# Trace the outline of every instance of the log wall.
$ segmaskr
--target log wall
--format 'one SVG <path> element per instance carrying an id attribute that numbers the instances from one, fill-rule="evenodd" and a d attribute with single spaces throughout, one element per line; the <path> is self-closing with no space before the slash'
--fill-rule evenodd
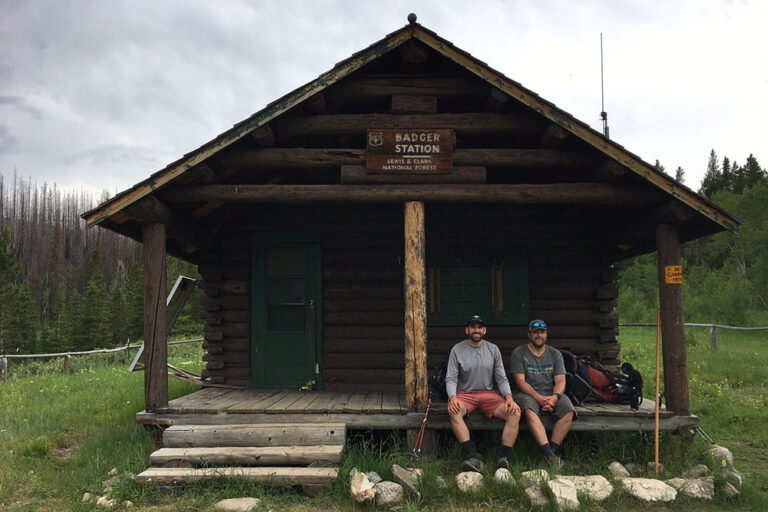
<path id="1" fill-rule="evenodd" d="M 403 225 L 402 205 L 388 207 L 328 207 L 278 208 L 256 211 L 242 217 L 254 220 L 220 234 L 222 250 L 209 252 L 199 266 L 203 280 L 206 360 L 204 374 L 216 382 L 245 386 L 250 385 L 249 232 L 263 230 L 320 231 L 322 235 L 323 330 L 322 337 L 322 376 L 325 390 L 391 389 L 404 386 Z M 443 207 L 426 205 L 426 244 L 427 261 L 433 255 L 461 254 L 512 255 L 528 259 L 531 318 L 544 318 L 550 325 L 550 343 L 580 353 L 588 352 L 611 364 L 618 362 L 618 316 L 615 309 L 618 292 L 615 270 L 600 266 L 588 226 L 551 214 L 527 215 L 484 207 Z M 441 326 L 428 328 L 428 368 L 436 367 L 453 345 L 463 338 L 463 326 Z M 526 341 L 526 326 L 498 327 L 489 325 L 487 338 L 500 346 L 506 364 L 513 349 Z"/>

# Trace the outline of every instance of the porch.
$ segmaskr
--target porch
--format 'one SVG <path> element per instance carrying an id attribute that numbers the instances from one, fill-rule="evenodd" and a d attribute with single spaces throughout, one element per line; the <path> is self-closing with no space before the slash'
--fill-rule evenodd
<path id="1" fill-rule="evenodd" d="M 270 389 L 240 389 L 206 388 L 171 401 L 168 405 L 153 412 L 142 411 L 136 414 L 138 424 L 164 426 L 181 425 L 261 424 L 266 423 L 282 424 L 343 423 L 349 429 L 418 429 L 424 416 L 424 412 L 411 412 L 403 393 L 374 391 L 352 392 L 282 390 Z M 577 409 L 580 418 L 573 424 L 573 431 L 649 431 L 654 429 L 654 404 L 647 400 L 634 412 L 626 405 L 589 402 Z M 660 413 L 660 430 L 673 430 L 698 427 L 698 416 L 676 414 L 662 406 Z M 445 401 L 433 401 L 427 427 L 434 429 L 449 429 L 450 425 Z M 480 430 L 501 428 L 501 423 L 492 423 L 475 413 L 468 420 L 468 427 Z"/>

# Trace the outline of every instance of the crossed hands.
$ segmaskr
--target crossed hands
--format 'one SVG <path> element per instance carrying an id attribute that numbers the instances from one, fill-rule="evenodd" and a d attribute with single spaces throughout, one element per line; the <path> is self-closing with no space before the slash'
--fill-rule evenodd
<path id="1" fill-rule="evenodd" d="M 553 411 L 558 400 L 558 398 L 556 395 L 544 396 L 539 395 L 537 401 L 541 410 L 549 412 Z"/>
<path id="2" fill-rule="evenodd" d="M 514 401 L 511 395 L 507 395 L 505 398 L 505 410 L 508 415 L 516 415 L 520 414 L 520 408 L 518 404 Z"/>

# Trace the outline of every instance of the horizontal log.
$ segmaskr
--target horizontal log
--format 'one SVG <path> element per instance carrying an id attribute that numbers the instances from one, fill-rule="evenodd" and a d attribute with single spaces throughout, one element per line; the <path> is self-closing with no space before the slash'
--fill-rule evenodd
<path id="1" fill-rule="evenodd" d="M 209 341 L 219 342 L 223 340 L 224 336 L 222 332 L 221 331 L 213 330 L 209 330 L 204 333 L 205 341 Z M 204 345 L 205 347 L 205 343 L 204 341 Z"/>
<path id="2" fill-rule="evenodd" d="M 390 110 L 390 114 L 434 114 L 437 110 L 437 97 L 405 95 L 396 95 L 391 97 Z"/>
<path id="3" fill-rule="evenodd" d="M 372 174 L 363 166 L 341 165 L 340 183 L 345 184 L 407 184 L 428 183 L 432 184 L 443 183 L 471 183 L 480 184 L 486 182 L 486 168 L 479 166 L 454 166 L 450 172 L 442 174 Z"/>
<path id="4" fill-rule="evenodd" d="M 225 350 L 223 345 L 210 345 L 210 343 L 207 347 L 203 347 L 206 349 L 207 354 L 220 354 L 224 353 Z M 203 355 L 203 360 L 205 360 L 205 355 Z"/>
<path id="5" fill-rule="evenodd" d="M 213 354 L 209 353 L 202 356 L 202 360 L 205 362 L 220 362 L 224 363 L 223 367 L 250 367 L 250 353 L 247 351 L 243 352 L 227 350 L 219 354 Z M 215 369 L 211 365 L 210 369 Z"/>
<path id="6" fill-rule="evenodd" d="M 210 327 L 205 329 L 205 336 L 208 340 L 208 333 L 218 332 L 222 333 L 222 339 L 227 338 L 241 338 L 250 336 L 250 322 L 238 322 L 233 321 L 229 322 L 225 322 L 220 325 Z"/>
<path id="7" fill-rule="evenodd" d="M 233 264 L 215 264 L 207 263 L 198 266 L 198 270 L 204 280 L 209 281 L 234 280 L 245 280 L 249 278 L 250 274 L 249 269 L 249 265 L 245 263 Z M 216 276 L 216 279 L 211 278 Z"/>
<path id="8" fill-rule="evenodd" d="M 249 291 L 249 282 L 246 280 L 228 280 L 226 281 L 213 282 L 203 281 L 199 281 L 198 285 L 208 297 L 216 297 L 224 295 L 247 295 Z"/>
<path id="9" fill-rule="evenodd" d="M 404 321 L 404 314 L 402 310 L 398 311 L 369 311 L 325 312 L 323 322 L 326 326 L 337 325 L 345 325 L 384 326 L 388 325 L 397 326 L 402 326 Z"/>
<path id="10" fill-rule="evenodd" d="M 531 299 L 615 299 L 618 295 L 618 286 L 614 283 L 573 282 L 545 281 L 538 281 L 532 280 L 529 285 L 529 291 Z"/>
<path id="11" fill-rule="evenodd" d="M 362 262 L 369 265 L 402 265 L 403 252 L 393 249 L 360 249 L 352 248 L 344 250 L 330 249 L 324 246 L 322 256 L 324 269 L 337 266 L 342 266 L 358 264 Z"/>
<path id="12" fill-rule="evenodd" d="M 203 378 L 215 376 L 223 376 L 227 378 L 251 378 L 251 372 L 249 367 L 235 367 L 213 368 L 208 368 L 207 366 L 202 370 L 201 375 Z"/>
<path id="13" fill-rule="evenodd" d="M 246 447 L 334 445 L 343 445 L 345 441 L 346 431 L 344 424 L 326 423 L 309 425 L 296 424 L 258 425 L 174 425 L 165 430 L 163 434 L 163 443 L 165 447 L 181 448 L 188 447 Z"/>
<path id="14" fill-rule="evenodd" d="M 335 298 L 344 298 L 348 299 L 353 298 L 382 299 L 403 298 L 402 284 L 376 283 L 334 283 L 323 286 L 323 300 L 331 300 Z"/>
<path id="15" fill-rule="evenodd" d="M 212 311 L 203 311 L 200 315 L 201 318 L 212 324 L 215 320 L 219 323 L 226 322 L 250 322 L 250 311 L 246 309 L 247 310 L 234 310 Z"/>
<path id="16" fill-rule="evenodd" d="M 401 282 L 403 278 L 403 271 L 401 266 L 391 265 L 350 266 L 339 267 L 335 266 L 324 265 L 322 274 L 323 282 L 379 282 L 384 281 L 393 282 Z M 362 265 L 365 262 L 358 262 L 358 265 Z"/>
<path id="17" fill-rule="evenodd" d="M 484 100 L 489 92 L 489 86 L 473 78 L 439 77 L 434 76 L 426 77 L 395 77 L 363 76 L 361 77 L 351 77 L 335 86 L 329 93 L 346 101 L 363 101 L 378 100 L 384 97 L 396 95 L 407 95 L 434 96 L 440 99 L 459 99 L 466 100 L 470 97 L 479 100 Z"/>
<path id="18" fill-rule="evenodd" d="M 337 445 L 327 446 L 279 446 L 257 447 L 203 447 L 163 448 L 150 454 L 150 464 L 157 466 L 175 466 L 188 465 L 199 466 L 214 465 L 269 466 L 306 466 L 313 463 L 321 462 L 327 464 L 340 464 L 343 445 Z"/>
<path id="19" fill-rule="evenodd" d="M 203 296 L 201 299 L 201 306 L 207 311 L 236 310 L 248 310 L 250 307 L 250 297 L 247 295 L 222 295 L 217 297 L 211 297 Z"/>
<path id="20" fill-rule="evenodd" d="M 488 112 L 474 113 L 405 114 L 380 114 L 376 113 L 356 114 L 332 114 L 286 118 L 274 122 L 274 126 L 280 136 L 333 135 L 364 135 L 367 129 L 453 129 L 459 134 L 535 133 L 535 126 L 533 116 L 520 113 L 492 113 Z"/>
<path id="21" fill-rule="evenodd" d="M 648 204 L 656 201 L 656 194 L 643 192 L 631 187 L 591 183 L 560 183 L 556 184 L 492 184 L 475 187 L 451 184 L 423 184 L 401 185 L 392 184 L 370 185 L 209 185 L 178 187 L 167 192 L 169 200 L 175 202 L 206 202 L 215 201 L 271 203 L 397 203 L 409 201 L 489 203 L 538 204 Z"/>
<path id="22" fill-rule="evenodd" d="M 325 382 L 358 382 L 362 383 L 375 381 L 384 385 L 403 385 L 405 377 L 405 370 L 385 369 L 379 369 L 375 370 L 367 369 L 323 369 L 322 375 Z"/>
<path id="23" fill-rule="evenodd" d="M 222 334 L 222 340 L 205 340 L 203 343 L 203 348 L 214 347 L 223 347 L 224 351 L 246 352 L 250 350 L 250 340 L 247 338 L 240 338 L 234 337 L 224 338 Z"/>
<path id="24" fill-rule="evenodd" d="M 531 311 L 546 311 L 561 310 L 584 311 L 599 311 L 604 312 L 611 311 L 615 308 L 617 304 L 615 300 L 581 299 L 531 299 L 529 305 Z"/>
<path id="25" fill-rule="evenodd" d="M 290 486 L 305 485 L 331 485 L 337 478 L 337 468 L 306 467 L 216 467 L 214 468 L 150 468 L 136 476 L 136 483 L 143 484 L 151 482 L 155 484 L 178 484 L 208 481 L 220 481 L 231 479 L 244 480 L 272 485 Z"/>
<path id="26" fill-rule="evenodd" d="M 332 300 L 325 300 L 323 303 L 323 310 L 325 314 L 333 312 L 366 312 L 385 311 L 390 312 L 392 311 L 400 313 L 402 318 L 404 305 L 402 299 L 344 299 L 336 298 Z"/>

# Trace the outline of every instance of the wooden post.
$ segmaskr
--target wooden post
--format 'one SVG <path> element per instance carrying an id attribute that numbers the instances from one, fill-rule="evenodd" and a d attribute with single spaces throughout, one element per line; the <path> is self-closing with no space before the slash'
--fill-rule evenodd
<path id="1" fill-rule="evenodd" d="M 681 255 L 679 235 L 677 225 L 659 224 L 656 229 L 657 252 L 662 340 L 662 350 L 666 404 L 669 410 L 685 415 L 690 414 L 690 408 L 687 366 L 687 352 L 685 340 L 685 328 L 682 287 L 681 283 L 671 283 L 667 267 L 681 265 Z"/>
<path id="2" fill-rule="evenodd" d="M 718 348 L 717 337 L 717 328 L 714 324 L 710 328 L 710 348 L 712 349 L 716 349 Z"/>
<path id="3" fill-rule="evenodd" d="M 7 358 L 5 357 L 0 357 L 0 382 L 5 382 L 7 379 Z"/>
<path id="4" fill-rule="evenodd" d="M 411 410 L 426 408 L 428 387 L 426 339 L 427 335 L 425 250 L 425 234 L 424 203 L 419 201 L 410 201 L 405 203 L 404 218 L 405 254 L 405 274 L 404 285 L 405 307 L 405 393 L 408 404 Z"/>
<path id="5" fill-rule="evenodd" d="M 64 356 L 63 374 L 69 374 L 71 371 L 71 356 L 68 354 Z"/>
<path id="6" fill-rule="evenodd" d="M 166 310 L 166 252 L 165 248 L 166 236 L 164 224 L 154 223 L 143 226 L 143 266 L 144 288 L 144 335 L 145 357 L 145 407 L 147 412 L 153 412 L 168 405 Z"/>

